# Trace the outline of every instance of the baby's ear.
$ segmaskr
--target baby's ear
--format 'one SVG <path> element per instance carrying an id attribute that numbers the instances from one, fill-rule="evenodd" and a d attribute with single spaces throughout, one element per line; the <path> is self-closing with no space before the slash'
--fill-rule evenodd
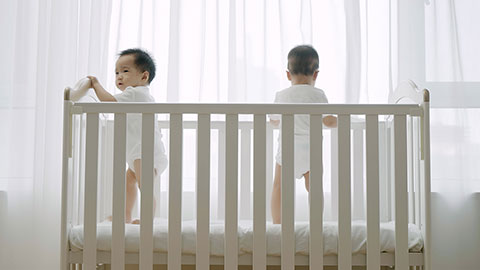
<path id="1" fill-rule="evenodd" d="M 291 74 L 287 69 L 286 73 L 288 80 L 291 81 Z"/>
<path id="2" fill-rule="evenodd" d="M 315 72 L 314 70 L 313 79 L 314 80 L 316 80 L 319 72 L 317 69 Z"/>
<path id="3" fill-rule="evenodd" d="M 142 75 L 142 80 L 148 81 L 149 79 L 149 72 L 148 71 L 144 71 Z"/>

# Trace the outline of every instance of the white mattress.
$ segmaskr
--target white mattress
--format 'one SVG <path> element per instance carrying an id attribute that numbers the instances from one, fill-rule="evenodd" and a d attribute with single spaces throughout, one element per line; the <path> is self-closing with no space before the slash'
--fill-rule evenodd
<path id="1" fill-rule="evenodd" d="M 253 226 L 251 221 L 239 221 L 238 234 L 239 255 L 252 253 L 253 247 Z M 223 256 L 224 244 L 224 226 L 223 222 L 211 222 L 210 229 L 210 254 L 216 256 Z M 184 221 L 182 227 L 182 253 L 188 255 L 194 255 L 196 246 L 195 229 L 195 220 L 190 221 Z M 365 253 L 366 247 L 366 226 L 364 221 L 354 221 L 352 224 L 352 253 Z M 332 255 L 337 253 L 338 228 L 336 222 L 324 222 L 324 255 Z M 267 255 L 274 256 L 280 256 L 281 252 L 281 226 L 269 223 L 267 225 Z M 154 247 L 154 252 L 167 252 L 167 241 L 168 221 L 165 219 L 156 219 L 154 226 L 154 239 L 153 243 Z M 308 255 L 309 239 L 309 228 L 307 222 L 297 222 L 295 225 L 296 255 Z M 386 223 L 382 223 L 380 227 L 380 246 L 382 252 L 394 252 L 394 236 L 395 234 L 393 221 Z M 111 251 L 111 239 L 112 231 L 111 222 L 105 222 L 97 224 L 97 246 L 98 250 L 107 251 Z M 127 252 L 138 252 L 139 248 L 140 229 L 139 225 L 126 224 L 125 231 L 125 235 L 126 243 L 125 248 Z M 423 240 L 422 235 L 418 227 L 413 224 L 409 224 L 408 229 L 408 245 L 410 252 L 421 252 L 423 245 Z M 83 226 L 79 225 L 71 228 L 69 237 L 72 250 L 82 250 L 83 246 Z"/>

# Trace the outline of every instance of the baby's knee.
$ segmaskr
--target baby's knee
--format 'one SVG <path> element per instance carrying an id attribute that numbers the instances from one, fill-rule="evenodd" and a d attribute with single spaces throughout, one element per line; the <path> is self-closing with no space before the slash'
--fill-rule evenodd
<path id="1" fill-rule="evenodd" d="M 127 173 L 126 181 L 127 185 L 136 185 L 137 181 L 136 178 L 135 173 L 134 173 L 130 170 L 128 170 Z"/>
<path id="2" fill-rule="evenodd" d="M 136 180 L 132 179 L 127 179 L 127 183 L 126 183 L 128 187 L 132 187 L 137 185 L 137 184 Z"/>
<path id="3" fill-rule="evenodd" d="M 281 185 L 281 181 L 279 180 L 275 180 L 273 184 L 273 188 L 276 189 L 280 189 Z"/>

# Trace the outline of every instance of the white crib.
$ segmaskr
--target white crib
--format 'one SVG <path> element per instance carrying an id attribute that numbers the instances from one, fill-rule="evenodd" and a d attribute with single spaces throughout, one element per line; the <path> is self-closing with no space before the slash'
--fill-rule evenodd
<path id="1" fill-rule="evenodd" d="M 393 266 L 397 269 L 430 269 L 430 160 L 429 137 L 429 95 L 427 90 L 419 91 L 412 81 L 400 85 L 392 96 L 388 105 L 288 104 L 194 104 L 74 103 L 69 100 L 69 92 L 65 91 L 64 120 L 61 255 L 62 269 L 94 269 L 98 266 L 108 265 L 112 269 L 125 269 L 125 265 L 136 264 L 141 270 L 153 269 L 153 265 L 167 265 L 168 269 L 180 269 L 182 265 L 195 265 L 196 269 L 210 269 L 210 265 L 218 265 L 228 269 L 238 269 L 239 265 L 262 269 L 272 266 L 279 266 L 283 269 L 293 269 L 297 266 L 308 266 L 312 269 L 321 269 L 325 266 L 336 266 L 340 269 L 351 269 L 354 265 L 378 270 L 383 266 Z M 307 251 L 298 252 L 298 224 L 295 219 L 295 185 L 293 181 L 282 181 L 282 218 L 281 233 L 272 236 L 269 207 L 273 166 L 274 134 L 276 130 L 267 123 L 267 114 L 282 114 L 283 179 L 293 179 L 293 149 L 294 114 L 309 114 L 311 123 L 311 180 L 306 234 Z M 140 210 L 141 225 L 124 225 L 126 113 L 142 113 L 142 178 Z M 196 170 L 194 230 L 194 251 L 185 252 L 186 233 L 182 231 L 182 196 L 186 198 L 182 185 L 183 134 L 189 130 L 196 131 Z M 168 121 L 160 121 L 160 125 L 168 134 L 169 174 L 159 181 L 153 179 L 153 135 L 154 114 L 168 115 Z M 168 197 L 168 214 L 164 213 L 167 237 L 159 240 L 167 247 L 163 252 L 154 246 L 158 224 L 152 221 L 163 214 L 153 212 L 153 194 L 160 203 L 163 197 Z M 352 253 L 352 221 L 365 220 L 365 250 Z M 338 231 L 335 255 L 327 252 L 324 226 L 333 221 Z M 383 236 L 384 223 L 389 221 L 395 225 L 392 235 L 393 250 L 382 252 L 381 233 Z M 222 222 L 222 254 L 214 253 L 213 230 L 213 218 Z M 247 252 L 242 244 L 239 220 L 251 219 L 250 248 Z M 413 250 L 409 248 L 409 222 L 421 231 L 421 249 Z M 322 114 L 338 115 L 338 128 L 330 130 L 322 128 Z M 133 251 L 125 231 L 139 227 L 137 248 Z M 267 242 L 271 237 L 280 239 L 279 255 L 271 254 L 271 248 Z M 217 155 L 218 165 L 215 182 L 210 167 L 211 155 Z M 211 151 L 212 132 L 217 132 L 218 154 Z M 216 208 L 212 210 L 211 184 L 217 188 Z M 98 225 L 110 212 L 113 217 L 112 223 Z M 185 121 L 184 114 L 196 114 L 196 121 Z M 71 240 L 74 233 L 80 233 L 81 245 Z M 168 181 L 168 190 L 160 191 L 160 181 Z M 323 180 L 329 180 L 331 190 L 324 190 Z M 239 115 L 249 115 L 254 120 L 239 120 Z M 213 115 L 223 115 L 224 120 L 212 120 Z M 109 227 L 107 239 L 99 233 Z M 105 241 L 111 243 L 108 249 L 100 248 Z M 412 104 L 395 104 L 408 99 Z M 329 138 L 327 148 L 322 138 Z M 114 114 L 112 119 L 104 115 Z M 325 169 L 326 161 L 331 165 Z"/>

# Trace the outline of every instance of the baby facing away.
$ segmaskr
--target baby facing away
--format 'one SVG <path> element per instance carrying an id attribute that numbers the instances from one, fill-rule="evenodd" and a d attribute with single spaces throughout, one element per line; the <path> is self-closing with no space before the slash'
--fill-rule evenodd
<path id="1" fill-rule="evenodd" d="M 316 88 L 315 84 L 318 74 L 319 62 L 319 58 L 315 49 L 308 45 L 301 45 L 292 49 L 288 54 L 287 75 L 288 80 L 291 82 L 291 86 L 276 93 L 275 99 L 274 103 L 329 103 L 323 90 Z M 297 179 L 305 178 L 305 187 L 308 193 L 310 187 L 309 182 L 310 163 L 309 148 L 310 139 L 309 135 L 310 125 L 310 118 L 306 115 L 295 115 L 294 158 L 295 162 L 294 167 L 294 174 Z M 281 132 L 278 138 L 279 142 L 276 156 L 275 173 L 272 191 L 271 204 L 272 220 L 275 225 L 281 223 L 281 171 L 282 163 Z M 328 127 L 336 127 L 337 123 L 337 117 L 330 115 L 323 117 L 323 124 Z M 276 126 L 280 124 L 281 120 L 279 115 L 270 115 L 270 122 Z"/>
<path id="2" fill-rule="evenodd" d="M 150 95 L 149 86 L 155 75 L 156 68 L 154 61 L 150 55 L 144 49 L 126 49 L 120 53 L 116 63 L 115 72 L 115 83 L 117 88 L 123 92 L 113 95 L 105 90 L 96 77 L 92 76 L 88 76 L 77 83 L 71 94 L 71 100 L 77 100 L 83 95 L 87 93 L 90 88 L 93 88 L 99 100 L 103 102 L 155 102 L 154 98 Z M 140 223 L 140 219 L 133 219 L 132 212 L 141 182 L 141 142 L 142 120 L 141 114 L 127 114 L 127 121 L 126 158 L 128 164 L 128 168 L 126 174 L 126 197 L 125 222 L 136 224 Z M 155 114 L 154 171 L 154 176 L 160 175 L 166 168 L 168 163 L 164 147 L 160 130 L 157 123 L 157 118 Z M 156 200 L 154 196 L 153 207 L 155 213 Z"/>

